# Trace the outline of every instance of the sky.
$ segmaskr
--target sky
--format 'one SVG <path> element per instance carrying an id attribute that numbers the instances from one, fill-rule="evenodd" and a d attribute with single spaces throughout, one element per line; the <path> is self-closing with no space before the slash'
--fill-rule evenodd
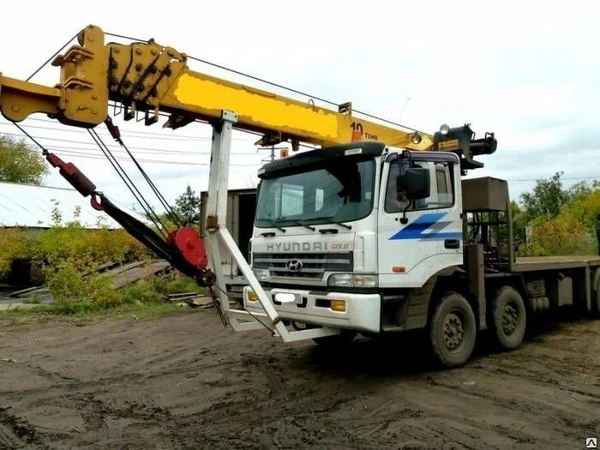
<path id="1" fill-rule="evenodd" d="M 470 176 L 491 176 L 509 180 L 510 195 L 515 199 L 535 185 L 535 180 L 563 171 L 565 185 L 600 177 L 600 50 L 600 4 L 591 0 L 556 3 L 533 1 L 476 2 L 472 1 L 440 1 L 398 2 L 396 7 L 389 0 L 280 2 L 261 0 L 250 2 L 229 0 L 226 7 L 215 2 L 197 2 L 193 9 L 152 1 L 140 3 L 107 0 L 99 4 L 63 0 L 58 8 L 54 2 L 26 1 L 9 3 L 2 7 L 3 23 L 0 29 L 0 74 L 25 79 L 79 30 L 91 23 L 108 32 L 144 39 L 151 38 L 178 51 L 338 103 L 352 101 L 354 108 L 433 134 L 443 122 L 455 127 L 469 122 L 479 137 L 493 131 L 498 139 L 497 152 L 480 158 L 486 165 Z M 172 203 L 188 184 L 197 192 L 207 188 L 211 128 L 199 122 L 175 131 L 161 129 L 161 123 L 148 128 L 141 123 L 125 122 L 116 117 L 126 143 L 166 199 Z M 36 114 L 20 125 L 47 147 L 80 167 L 108 197 L 139 210 L 127 187 L 84 130 L 65 126 Z M 255 187 L 258 167 L 269 158 L 269 150 L 257 150 L 255 135 L 235 131 L 230 168 L 230 188 Z M 190 60 L 190 68 L 306 101 L 306 97 L 284 92 Z M 131 161 L 121 163 L 150 204 L 157 206 L 158 201 Z M 58 69 L 48 66 L 30 81 L 52 86 L 59 81 Z M 100 126 L 99 132 L 121 160 L 128 158 Z M 22 136 L 16 127 L 0 117 L 0 132 Z M 54 170 L 44 183 L 63 187 L 68 185 Z"/>

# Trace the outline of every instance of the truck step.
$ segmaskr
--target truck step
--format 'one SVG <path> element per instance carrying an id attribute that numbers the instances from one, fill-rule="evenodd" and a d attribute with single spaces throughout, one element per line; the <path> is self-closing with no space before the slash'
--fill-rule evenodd
<path id="1" fill-rule="evenodd" d="M 381 328 L 382 330 L 382 332 L 396 332 L 403 331 L 404 327 L 396 324 L 383 324 Z"/>

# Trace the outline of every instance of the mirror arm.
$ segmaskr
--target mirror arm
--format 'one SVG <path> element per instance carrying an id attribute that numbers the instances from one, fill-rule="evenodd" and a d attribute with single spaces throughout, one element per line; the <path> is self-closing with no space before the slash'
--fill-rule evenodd
<path id="1" fill-rule="evenodd" d="M 402 210 L 403 215 L 400 220 L 401 224 L 405 225 L 406 224 L 408 223 L 408 219 L 406 216 L 406 212 L 408 209 L 408 208 L 412 206 L 414 201 L 413 199 L 410 199 L 408 205 Z"/>

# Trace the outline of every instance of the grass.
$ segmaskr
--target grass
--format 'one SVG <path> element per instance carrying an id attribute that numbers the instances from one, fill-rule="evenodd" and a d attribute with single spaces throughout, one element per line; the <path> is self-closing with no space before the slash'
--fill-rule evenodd
<path id="1" fill-rule="evenodd" d="M 91 307 L 89 303 L 82 302 L 78 304 L 66 304 L 40 305 L 33 308 L 15 309 L 0 311 L 0 329 L 39 324 L 50 322 L 64 322 L 79 326 L 96 323 L 109 319 L 124 320 L 147 320 L 166 315 L 178 313 L 196 313 L 203 310 L 179 305 L 175 302 L 128 303 L 121 306 L 104 309 Z"/>
<path id="2" fill-rule="evenodd" d="M 197 312 L 197 309 L 166 300 L 167 294 L 187 293 L 192 292 L 203 294 L 204 290 L 188 278 L 176 275 L 170 275 L 139 281 L 116 291 L 108 284 L 110 280 L 106 279 L 99 283 L 97 279 L 83 285 L 78 281 L 72 284 L 61 279 L 60 288 L 55 291 L 53 304 L 40 304 L 40 300 L 34 298 L 24 303 L 27 307 L 0 311 L 0 328 L 30 325 L 48 322 L 66 322 L 76 325 L 84 325 L 110 319 L 137 320 L 146 320 L 167 314 Z"/>

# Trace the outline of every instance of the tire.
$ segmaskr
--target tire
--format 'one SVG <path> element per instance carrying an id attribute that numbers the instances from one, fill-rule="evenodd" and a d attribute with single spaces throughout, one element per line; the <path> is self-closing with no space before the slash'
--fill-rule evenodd
<path id="1" fill-rule="evenodd" d="M 341 346 L 349 344 L 353 340 L 357 334 L 357 332 L 349 330 L 341 330 L 341 333 L 337 335 L 326 336 L 312 339 L 314 342 L 322 346 Z"/>
<path id="2" fill-rule="evenodd" d="M 522 297 L 517 290 L 509 286 L 502 286 L 496 293 L 491 303 L 490 316 L 490 329 L 492 338 L 495 346 L 503 350 L 510 351 L 519 347 L 523 340 L 527 325 L 527 312 L 524 301 Z"/>
<path id="3" fill-rule="evenodd" d="M 477 338 L 477 325 L 475 315 L 469 302 L 459 293 L 447 293 L 435 307 L 429 324 L 429 337 L 432 354 L 437 365 L 446 368 L 456 368 L 465 365 L 469 360 L 473 352 Z"/>

